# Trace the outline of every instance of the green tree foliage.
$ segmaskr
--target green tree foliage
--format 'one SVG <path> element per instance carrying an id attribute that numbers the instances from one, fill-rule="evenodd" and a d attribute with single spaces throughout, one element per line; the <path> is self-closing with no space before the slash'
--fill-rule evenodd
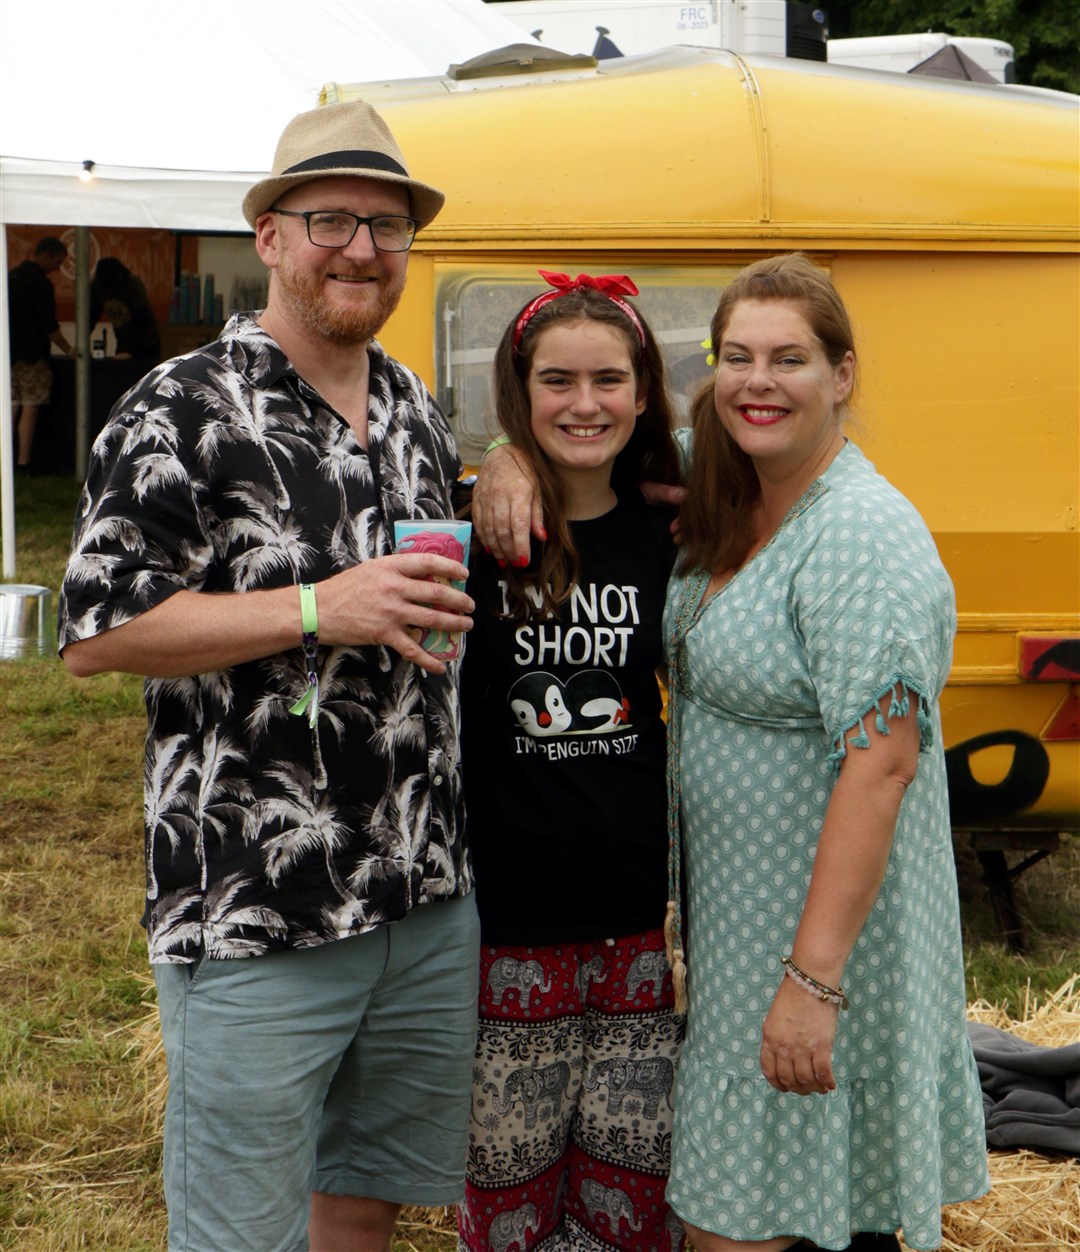
<path id="1" fill-rule="evenodd" d="M 960 36 L 1000 39 L 1014 46 L 1016 57 L 1016 82 L 1080 93 L 1080 4 L 1075 0 L 858 0 L 823 0 L 822 6 L 828 14 L 830 37 L 839 38 L 913 33 L 931 31 Z"/>

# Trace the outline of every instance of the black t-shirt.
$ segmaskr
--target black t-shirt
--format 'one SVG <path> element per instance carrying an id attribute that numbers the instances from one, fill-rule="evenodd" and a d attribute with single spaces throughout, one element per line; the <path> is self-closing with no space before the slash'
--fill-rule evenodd
<path id="1" fill-rule="evenodd" d="M 42 267 L 32 260 L 27 260 L 8 272 L 10 345 L 11 363 L 22 362 L 31 363 L 50 358 L 50 337 L 58 328 L 55 310 L 55 292 L 52 284 Z"/>
<path id="2" fill-rule="evenodd" d="M 511 622 L 496 616 L 503 606 L 503 582 L 494 561 L 483 553 L 475 555 L 468 588 L 477 605 L 462 667 L 463 760 L 467 835 L 472 849 L 483 940 L 503 944 L 581 942 L 630 934 L 662 925 L 666 899 L 665 731 L 655 670 L 662 660 L 661 623 L 667 581 L 674 558 L 669 511 L 648 506 L 634 492 L 603 517 L 571 524 L 581 563 L 579 584 L 556 618 Z"/>

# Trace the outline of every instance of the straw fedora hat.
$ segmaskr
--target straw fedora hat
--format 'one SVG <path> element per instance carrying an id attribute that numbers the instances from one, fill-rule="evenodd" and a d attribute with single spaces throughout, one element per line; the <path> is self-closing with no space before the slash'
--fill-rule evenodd
<path id="1" fill-rule="evenodd" d="M 243 215 L 253 229 L 259 216 L 268 210 L 286 190 L 301 183 L 328 176 L 364 177 L 399 184 L 409 190 L 412 214 L 422 227 L 428 225 L 443 207 L 444 193 L 410 178 L 401 152 L 383 118 L 365 101 L 352 101 L 327 105 L 295 116 L 285 129 L 276 148 L 271 176 L 255 184 L 243 199 Z"/>

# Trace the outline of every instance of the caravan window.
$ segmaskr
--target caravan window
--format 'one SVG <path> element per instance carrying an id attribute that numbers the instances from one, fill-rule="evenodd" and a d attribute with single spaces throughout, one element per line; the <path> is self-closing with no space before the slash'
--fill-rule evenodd
<path id="1" fill-rule="evenodd" d="M 488 266 L 444 265 L 436 269 L 436 366 L 438 399 L 453 426 L 463 460 L 475 463 L 497 430 L 491 398 L 491 366 L 497 343 L 510 318 L 545 285 L 533 265 Z M 664 351 L 676 413 L 686 417 L 694 386 L 710 372 L 703 346 L 720 289 L 736 274 L 736 266 L 672 267 L 628 265 L 626 269 L 642 292 L 634 301 L 647 318 Z M 544 268 L 575 274 L 584 270 L 607 273 L 619 269 L 608 260 L 598 265 L 577 262 L 545 264 Z"/>

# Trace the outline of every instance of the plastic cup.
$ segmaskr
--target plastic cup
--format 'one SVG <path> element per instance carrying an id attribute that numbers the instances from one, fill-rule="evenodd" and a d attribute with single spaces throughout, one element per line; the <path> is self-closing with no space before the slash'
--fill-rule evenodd
<path id="1" fill-rule="evenodd" d="M 459 561 L 467 566 L 471 532 L 471 522 L 448 519 L 417 519 L 394 522 L 395 550 L 399 553 L 432 553 Z M 462 633 L 428 630 L 420 640 L 420 646 L 432 656 L 444 662 L 457 659 L 462 653 Z M 465 582 L 452 579 L 452 586 L 464 591 Z M 448 581 L 433 578 L 432 581 Z"/>

